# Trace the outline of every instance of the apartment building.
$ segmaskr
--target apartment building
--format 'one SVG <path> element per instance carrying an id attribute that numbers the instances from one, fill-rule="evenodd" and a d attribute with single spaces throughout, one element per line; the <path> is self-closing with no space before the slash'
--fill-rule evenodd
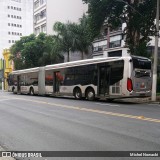
<path id="1" fill-rule="evenodd" d="M 79 18 L 87 11 L 87 5 L 84 5 L 82 1 L 82 0 L 42 0 L 34 0 L 34 33 L 37 35 L 41 32 L 49 34 L 53 34 L 53 26 L 56 21 L 59 21 L 64 23 L 68 21 L 74 22 L 78 22 Z"/>
<path id="2" fill-rule="evenodd" d="M 106 26 L 104 22 L 104 24 L 101 30 L 101 36 L 97 37 L 93 42 L 93 52 L 92 56 L 93 58 L 104 57 L 122 56 L 129 56 L 128 51 L 129 49 L 125 47 L 125 37 L 123 37 L 123 33 L 126 26 L 126 24 L 125 23 L 121 24 L 121 26 L 114 30 L 112 30 L 109 28 L 107 28 L 107 24 Z M 155 42 L 155 37 L 151 37 L 150 36 L 151 40 L 148 45 L 148 52 L 152 55 L 154 54 Z M 158 43 L 159 49 L 158 54 L 160 58 L 160 37 L 159 39 L 159 45 Z"/>
<path id="3" fill-rule="evenodd" d="M 13 45 L 16 41 L 20 39 L 21 36 L 25 36 L 30 34 L 33 33 L 33 0 L 1 0 L 0 3 L 0 27 L 1 25 L 0 34 L 1 35 L 0 42 L 0 58 L 2 58 L 2 55 L 3 49 L 9 49 L 11 45 Z"/>

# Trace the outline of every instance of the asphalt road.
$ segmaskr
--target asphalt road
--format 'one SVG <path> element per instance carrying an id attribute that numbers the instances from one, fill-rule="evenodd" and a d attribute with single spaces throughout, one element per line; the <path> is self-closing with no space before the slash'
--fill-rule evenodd
<path id="1" fill-rule="evenodd" d="M 0 146 L 6 150 L 19 151 L 160 151 L 160 104 L 142 104 L 118 102 L 114 102 L 110 103 L 102 101 L 94 101 L 92 102 L 84 100 L 76 100 L 69 98 L 59 98 L 23 95 L 17 95 L 5 92 L 0 92 Z M 56 160 L 67 159 L 67 160 L 74 159 L 94 160 L 109 159 L 139 159 L 137 158 L 93 158 L 42 158 L 45 159 L 52 159 Z"/>

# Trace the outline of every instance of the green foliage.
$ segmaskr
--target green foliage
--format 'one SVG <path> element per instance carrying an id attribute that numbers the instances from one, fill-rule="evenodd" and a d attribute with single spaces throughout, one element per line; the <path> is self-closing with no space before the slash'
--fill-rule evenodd
<path id="1" fill-rule="evenodd" d="M 70 56 L 69 58 L 70 52 L 70 51 L 74 51 L 75 49 L 74 39 L 74 35 L 70 28 L 72 28 L 73 25 L 77 25 L 76 24 L 69 22 L 68 22 L 65 24 L 60 22 L 56 22 L 53 27 L 53 30 L 58 34 L 56 35 L 57 41 L 62 52 L 66 52 L 68 54 L 67 59 L 68 57 L 67 61 L 69 62 L 70 60 Z"/>
<path id="2" fill-rule="evenodd" d="M 88 33 L 89 33 L 88 17 L 86 15 L 82 15 L 84 16 L 80 19 L 80 23 L 79 24 L 72 27 L 72 31 L 74 35 L 75 39 L 74 37 L 75 41 L 75 49 L 81 52 L 81 59 L 84 59 L 84 53 L 86 53 L 87 55 L 88 51 L 88 47 L 91 46 L 92 38 L 91 40 Z"/>
<path id="3" fill-rule="evenodd" d="M 69 57 L 70 51 L 80 51 L 82 55 L 82 60 L 85 52 L 86 53 L 88 52 L 88 48 L 91 44 L 91 40 L 89 34 L 88 35 L 89 31 L 88 18 L 86 15 L 82 15 L 84 16 L 79 20 L 79 24 L 68 22 L 66 23 L 56 22 L 53 27 L 53 30 L 56 32 L 57 42 L 59 42 L 59 48 L 62 52 L 66 52 L 68 55 L 68 60 L 66 61 L 70 61 Z"/>
<path id="4" fill-rule="evenodd" d="M 112 27 L 115 28 L 121 23 L 121 19 L 124 5 L 126 4 L 122 3 L 119 3 L 114 0 L 83 0 L 84 2 L 89 4 L 88 9 L 89 23 L 90 33 L 90 37 L 92 40 L 97 37 L 100 33 L 101 28 L 105 20 L 109 23 L 107 24 L 112 24 Z"/>
<path id="5" fill-rule="evenodd" d="M 59 63 L 64 61 L 64 58 L 62 54 L 61 55 L 60 44 L 56 36 L 47 36 L 45 41 L 46 49 L 45 47 L 45 52 L 43 52 L 43 54 L 41 58 L 39 59 L 39 63 L 42 65 L 46 65 Z"/>
<path id="6" fill-rule="evenodd" d="M 146 51 L 149 40 L 149 36 L 153 36 L 155 33 L 155 26 L 154 21 L 156 13 L 156 1 L 154 0 L 144 0 L 144 2 L 139 4 L 139 0 L 134 0 L 134 2 L 130 0 L 83 0 L 84 2 L 89 4 L 89 7 L 88 12 L 89 16 L 90 34 L 92 39 L 96 37 L 97 37 L 100 32 L 100 30 L 105 21 L 109 25 L 113 28 L 115 28 L 123 22 L 125 22 L 127 26 L 124 32 L 125 35 L 126 33 L 126 46 L 129 47 L 131 54 L 133 54 L 146 55 Z"/>
<path id="7" fill-rule="evenodd" d="M 56 43 L 53 42 L 55 42 L 55 38 L 52 36 L 48 36 L 43 33 L 41 33 L 36 37 L 33 33 L 32 35 L 23 37 L 13 45 L 12 46 L 10 49 L 11 54 L 11 58 L 14 62 L 15 66 L 15 69 L 22 69 L 36 67 L 45 65 L 59 62 L 63 60 L 63 58 L 60 54 L 60 52 L 56 51 L 55 50 Z M 59 57 L 59 59 L 55 59 L 55 57 Z"/>

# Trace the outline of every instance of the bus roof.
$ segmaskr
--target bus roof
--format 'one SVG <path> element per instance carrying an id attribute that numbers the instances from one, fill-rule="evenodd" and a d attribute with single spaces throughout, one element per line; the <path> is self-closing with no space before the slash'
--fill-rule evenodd
<path id="1" fill-rule="evenodd" d="M 45 66 L 45 70 L 55 69 L 62 68 L 77 66 L 83 65 L 94 64 L 98 63 L 107 62 L 113 61 L 122 60 L 126 58 L 129 59 L 127 58 L 132 58 L 130 57 L 107 57 L 105 58 L 101 58 L 91 59 L 81 60 L 69 62 L 62 63 L 50 65 Z"/>
<path id="2" fill-rule="evenodd" d="M 151 60 L 145 57 L 136 56 L 132 55 L 133 56 L 119 57 L 107 57 L 103 58 L 89 59 L 75 61 L 62 63 L 50 65 L 47 65 L 42 67 L 28 68 L 30 69 L 16 70 L 11 73 L 12 74 L 20 74 L 33 72 L 37 72 L 41 69 L 39 68 L 44 68 L 45 70 L 56 69 L 70 67 L 85 65 L 92 64 L 107 62 L 115 61 L 120 60 L 135 58 L 139 59 L 137 58 L 144 59 L 149 61 Z"/>
<path id="3" fill-rule="evenodd" d="M 130 56 L 133 58 L 134 58 L 146 60 L 151 61 L 149 58 L 140 56 L 132 55 Z"/>
<path id="4" fill-rule="evenodd" d="M 13 72 L 10 74 L 21 74 L 31 72 L 35 72 L 39 71 L 39 68 L 41 67 L 34 67 L 36 68 L 32 68 L 20 70 L 11 71 Z"/>

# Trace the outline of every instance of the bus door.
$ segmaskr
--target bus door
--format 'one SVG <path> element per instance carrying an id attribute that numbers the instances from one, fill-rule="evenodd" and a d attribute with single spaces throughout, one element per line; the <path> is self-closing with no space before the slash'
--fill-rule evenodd
<path id="1" fill-rule="evenodd" d="M 109 91 L 110 77 L 110 72 L 111 70 L 109 66 L 100 66 L 99 69 L 99 74 L 98 78 L 99 76 L 98 81 L 98 92 L 100 96 L 104 96 L 109 95 Z"/>
<path id="2" fill-rule="evenodd" d="M 21 84 L 20 79 L 20 75 L 18 75 L 17 78 L 17 92 L 20 92 L 21 90 L 21 89 L 20 82 Z"/>
<path id="3" fill-rule="evenodd" d="M 58 93 L 59 91 L 60 84 L 59 77 L 60 72 L 59 71 L 55 71 L 57 72 L 54 72 L 54 76 L 53 80 L 54 78 L 53 85 L 53 91 L 54 93 Z"/>

